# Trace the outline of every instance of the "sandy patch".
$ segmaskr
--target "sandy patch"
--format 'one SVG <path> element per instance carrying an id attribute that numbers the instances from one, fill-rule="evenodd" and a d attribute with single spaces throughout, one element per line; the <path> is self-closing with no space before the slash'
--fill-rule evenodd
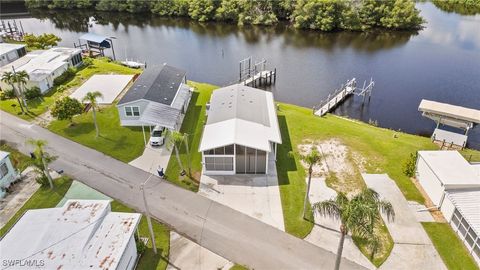
<path id="1" fill-rule="evenodd" d="M 338 139 L 331 139 L 324 141 L 306 141 L 302 144 L 298 145 L 298 150 L 301 155 L 308 155 L 313 149 L 317 149 L 322 156 L 322 161 L 318 164 L 313 166 L 313 177 L 326 177 L 329 185 L 336 190 L 351 193 L 360 189 L 365 185 L 361 178 L 361 173 L 367 172 L 365 168 L 367 163 L 365 159 L 358 153 L 352 151 Z M 304 161 L 300 161 L 302 165 L 307 170 L 308 166 Z"/>

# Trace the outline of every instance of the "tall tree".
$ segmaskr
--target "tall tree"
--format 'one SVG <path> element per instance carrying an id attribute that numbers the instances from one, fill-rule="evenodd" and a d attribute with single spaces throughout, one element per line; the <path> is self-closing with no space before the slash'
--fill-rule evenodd
<path id="1" fill-rule="evenodd" d="M 81 101 L 89 103 L 92 109 L 92 113 L 95 127 L 96 131 L 96 139 L 99 135 L 99 128 L 97 122 L 96 115 L 96 111 L 98 107 L 97 97 L 98 98 L 103 98 L 103 94 L 98 91 L 94 91 L 96 92 L 88 92 Z"/>
<path id="2" fill-rule="evenodd" d="M 19 105 L 23 114 L 25 113 L 25 111 L 22 104 L 24 103 L 21 100 L 21 96 L 18 92 L 15 86 L 15 80 L 13 72 L 6 71 L 8 72 L 3 73 L 1 79 L 4 82 L 12 87 L 12 91 L 13 91 Z"/>
<path id="3" fill-rule="evenodd" d="M 308 177 L 307 190 L 305 196 L 303 208 L 303 212 L 302 217 L 306 218 L 305 217 L 305 214 L 308 200 L 311 183 L 311 179 L 313 171 L 313 166 L 319 163 L 321 159 L 321 158 L 320 154 L 316 148 L 316 147 L 312 146 L 311 152 L 305 155 L 301 155 L 300 157 L 308 166 Z"/>
<path id="4" fill-rule="evenodd" d="M 15 81 L 18 85 L 19 92 L 21 97 L 24 104 L 25 109 L 28 111 L 28 105 L 24 95 L 25 91 L 25 86 L 29 79 L 30 78 L 28 73 L 26 71 L 22 70 L 23 71 L 15 72 L 14 73 L 14 79 Z"/>
<path id="5" fill-rule="evenodd" d="M 47 144 L 47 142 L 43 140 L 37 140 L 31 139 L 27 141 L 27 142 L 33 146 L 34 146 L 34 150 L 35 158 L 38 159 L 34 163 L 35 166 L 40 169 L 47 178 L 50 186 L 50 189 L 53 189 L 53 181 L 48 168 L 48 163 L 52 161 L 53 159 L 49 154 L 44 151 L 44 148 Z"/>
<path id="6" fill-rule="evenodd" d="M 185 170 L 182 162 L 180 156 L 179 150 L 182 145 L 185 141 L 185 136 L 181 133 L 177 131 L 169 131 L 167 140 L 168 140 L 167 148 L 170 149 L 173 147 L 174 150 L 176 155 L 177 161 L 182 172 L 186 171 Z"/>
<path id="7" fill-rule="evenodd" d="M 374 234 L 375 225 L 379 224 L 381 217 L 380 213 L 385 213 L 389 221 L 394 220 L 395 212 L 390 202 L 384 200 L 380 200 L 378 193 L 371 189 L 365 188 L 359 193 L 349 200 L 346 194 L 341 192 L 334 198 L 329 200 L 318 202 L 313 205 L 314 211 L 324 216 L 328 216 L 341 221 L 340 230 L 341 234 L 336 257 L 335 269 L 339 270 L 345 237 L 349 232 L 353 236 L 362 238 L 372 243 L 379 241 Z"/>

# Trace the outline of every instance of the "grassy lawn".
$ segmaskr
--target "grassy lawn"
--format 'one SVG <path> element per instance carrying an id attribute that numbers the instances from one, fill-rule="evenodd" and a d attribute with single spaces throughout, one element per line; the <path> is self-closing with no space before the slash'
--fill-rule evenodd
<path id="1" fill-rule="evenodd" d="M 192 191 L 197 191 L 202 168 L 201 161 L 201 154 L 198 150 L 203 130 L 203 126 L 206 118 L 205 113 L 205 104 L 209 101 L 212 91 L 218 87 L 213 85 L 207 84 L 190 82 L 189 84 L 195 88 L 195 92 L 193 94 L 186 114 L 179 132 L 189 134 L 188 140 L 191 156 L 191 165 L 193 180 L 185 176 L 186 177 L 179 176 L 180 168 L 174 153 L 171 156 L 167 167 L 166 174 L 168 180 Z M 187 155 L 185 145 L 180 150 L 181 160 L 185 167 L 188 163 Z"/>
<path id="2" fill-rule="evenodd" d="M 29 121 L 33 120 L 36 117 L 46 112 L 53 104 L 55 100 L 70 92 L 69 89 L 78 87 L 95 74 L 133 74 L 140 73 L 142 70 L 128 68 L 114 62 L 110 62 L 105 59 L 94 59 L 92 65 L 88 67 L 81 67 L 73 78 L 63 84 L 65 91 L 60 91 L 58 86 L 54 87 L 42 97 L 27 101 L 29 110 L 26 114 L 22 114 L 17 102 L 16 99 L 0 100 L 0 109 L 7 112 Z M 11 105 L 18 105 L 14 107 Z"/>
<path id="3" fill-rule="evenodd" d="M 451 270 L 470 270 L 479 269 L 478 267 L 464 245 L 460 240 L 452 229 L 449 224 L 445 223 L 426 222 L 422 224 L 424 228 L 447 267 Z"/>
<path id="4" fill-rule="evenodd" d="M 55 187 L 53 192 L 47 187 L 40 187 L 14 216 L 8 221 L 4 227 L 0 229 L 0 237 L 3 237 L 8 231 L 21 217 L 28 209 L 53 208 L 58 204 L 70 187 L 72 180 L 66 176 L 55 180 Z M 166 269 L 169 250 L 169 231 L 167 227 L 158 222 L 154 221 L 153 225 L 157 247 L 158 255 L 155 255 L 151 246 L 151 241 L 149 241 L 147 250 L 145 252 L 142 256 L 137 269 L 148 270 L 154 269 L 161 270 Z M 123 212 L 133 212 L 131 209 L 115 201 L 111 203 L 112 211 Z M 149 233 L 146 218 L 142 217 L 139 227 L 140 236 L 149 236 Z"/>
<path id="5" fill-rule="evenodd" d="M 124 162 L 129 162 L 142 154 L 144 149 L 144 140 L 141 127 L 121 127 L 118 112 L 114 104 L 103 108 L 97 114 L 97 119 L 100 131 L 100 135 L 97 139 L 95 136 L 95 128 L 93 122 L 92 112 L 74 117 L 74 124 L 72 127 L 68 120 L 56 120 L 51 122 L 48 127 L 49 130 L 62 136 L 86 146 L 97 150 L 108 155 Z M 148 130 L 146 134 L 148 141 Z"/>
<path id="6" fill-rule="evenodd" d="M 248 270 L 248 268 L 244 266 L 237 264 L 236 264 L 229 269 L 230 270 Z"/>
<path id="7" fill-rule="evenodd" d="M 40 187 L 24 205 L 20 209 L 0 230 L 0 237 L 3 237 L 6 233 L 21 217 L 26 211 L 31 209 L 48 208 L 56 207 L 59 201 L 63 198 L 65 194 L 68 190 L 72 182 L 70 178 L 66 177 L 62 177 L 55 180 L 54 183 L 55 186 L 53 191 L 48 188 L 50 187 Z"/>
<path id="8" fill-rule="evenodd" d="M 0 150 L 3 151 L 10 152 L 10 159 L 14 168 L 18 170 L 20 172 L 24 170 L 30 164 L 31 158 L 21 153 L 12 147 L 6 144 L 2 141 L 0 141 Z"/>

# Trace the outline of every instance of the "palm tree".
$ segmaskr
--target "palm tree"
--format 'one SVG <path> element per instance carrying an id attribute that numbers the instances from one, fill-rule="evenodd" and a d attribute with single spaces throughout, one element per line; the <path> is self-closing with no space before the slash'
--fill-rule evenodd
<path id="1" fill-rule="evenodd" d="M 384 200 L 380 200 L 378 193 L 372 189 L 364 188 L 361 192 L 350 199 L 342 192 L 338 193 L 336 197 L 332 199 L 313 204 L 314 211 L 324 216 L 329 216 L 341 221 L 340 229 L 341 235 L 334 269 L 339 270 L 345 236 L 350 232 L 353 236 L 362 238 L 373 243 L 378 241 L 374 234 L 375 225 L 379 222 L 381 217 L 380 212 L 385 213 L 389 221 L 394 219 L 395 214 L 392 206 L 390 202 Z"/>
<path id="2" fill-rule="evenodd" d="M 19 105 L 21 109 L 22 113 L 25 113 L 21 100 L 20 101 L 21 96 L 17 91 L 15 85 L 15 77 L 14 73 L 8 71 L 4 73 L 3 73 L 1 78 L 1 82 L 2 81 L 8 84 L 12 87 L 12 91 L 13 91 Z"/>
<path id="3" fill-rule="evenodd" d="M 26 109 L 28 112 L 28 105 L 26 100 L 24 96 L 24 88 L 26 84 L 29 79 L 30 78 L 28 73 L 26 71 L 22 70 L 23 71 L 15 72 L 14 73 L 14 80 L 18 85 L 19 92 L 21 97 L 22 97 L 23 102 Z"/>
<path id="4" fill-rule="evenodd" d="M 308 177 L 307 190 L 304 201 L 302 218 L 305 218 L 305 214 L 307 205 L 311 183 L 311 179 L 313 171 L 313 166 L 319 163 L 321 159 L 321 158 L 320 154 L 315 146 L 312 146 L 311 152 L 305 155 L 300 155 L 301 160 L 305 162 L 308 166 Z"/>
<path id="5" fill-rule="evenodd" d="M 179 164 L 182 173 L 183 172 L 185 171 L 182 163 L 180 157 L 179 150 L 181 146 L 185 141 L 185 136 L 181 133 L 177 131 L 170 131 L 169 129 L 169 136 L 167 148 L 169 149 L 174 148 L 178 164 Z"/>
<path id="6" fill-rule="evenodd" d="M 98 98 L 103 98 L 103 94 L 98 91 L 94 91 L 96 92 L 88 92 L 84 97 L 82 100 L 83 102 L 87 102 L 91 104 L 93 118 L 96 131 L 96 139 L 99 135 L 99 130 L 96 117 L 96 110 L 98 107 L 97 97 Z"/>
<path id="7" fill-rule="evenodd" d="M 50 189 L 53 189 L 53 181 L 48 169 L 48 164 L 53 158 L 48 155 L 49 154 L 44 151 L 44 148 L 47 144 L 47 142 L 43 140 L 37 140 L 31 139 L 27 141 L 28 143 L 35 147 L 34 153 L 36 158 L 40 162 L 34 162 L 35 166 L 40 169 L 47 178 L 50 186 Z"/>

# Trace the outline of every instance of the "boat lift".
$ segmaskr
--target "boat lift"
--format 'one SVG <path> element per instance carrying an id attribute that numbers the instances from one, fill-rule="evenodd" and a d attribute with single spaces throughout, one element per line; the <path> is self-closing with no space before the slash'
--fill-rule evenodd
<path id="1" fill-rule="evenodd" d="M 441 144 L 441 149 L 447 148 L 448 149 L 453 149 L 458 148 L 463 149 L 466 145 L 468 137 L 468 131 L 480 123 L 480 110 L 479 110 L 438 102 L 423 99 L 420 104 L 418 109 L 422 114 L 423 116 L 431 119 L 437 123 L 436 127 L 431 137 L 433 141 Z M 457 133 L 445 130 L 440 128 L 441 125 L 449 126 L 464 130 L 464 134 Z"/>

